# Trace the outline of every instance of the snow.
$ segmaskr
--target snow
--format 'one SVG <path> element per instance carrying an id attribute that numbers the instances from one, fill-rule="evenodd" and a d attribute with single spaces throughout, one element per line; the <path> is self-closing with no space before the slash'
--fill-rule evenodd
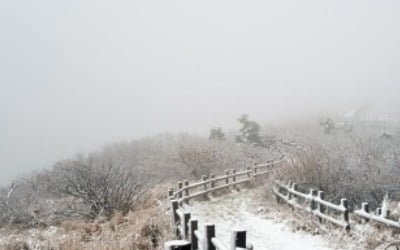
<path id="1" fill-rule="evenodd" d="M 202 227 L 207 223 L 215 224 L 217 237 L 222 240 L 225 244 L 229 243 L 232 228 L 239 228 L 247 230 L 247 242 L 253 245 L 255 250 L 292 250 L 296 249 L 313 250 L 320 250 L 343 249 L 343 246 L 339 247 L 337 243 L 334 243 L 320 235 L 313 235 L 309 233 L 301 231 L 294 232 L 288 224 L 288 220 L 278 220 L 276 214 L 272 210 L 266 213 L 265 212 L 268 208 L 260 207 L 260 195 L 255 194 L 254 190 L 244 190 L 240 192 L 235 192 L 216 198 L 212 198 L 208 201 L 194 202 L 190 205 L 186 205 L 184 208 L 192 213 L 192 217 L 198 219 L 200 231 L 202 231 Z M 256 192 L 263 192 L 259 188 Z"/>

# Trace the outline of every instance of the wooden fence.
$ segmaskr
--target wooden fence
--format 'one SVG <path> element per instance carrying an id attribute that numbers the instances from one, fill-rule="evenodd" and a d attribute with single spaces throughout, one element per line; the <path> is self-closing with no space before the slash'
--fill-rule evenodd
<path id="1" fill-rule="evenodd" d="M 178 186 L 176 190 L 173 188 L 169 188 L 169 194 L 170 200 L 178 200 L 179 204 L 186 201 L 218 190 L 241 184 L 251 181 L 255 179 L 259 176 L 269 173 L 271 168 L 282 162 L 282 159 L 277 161 L 270 161 L 264 164 L 254 164 L 254 166 L 248 167 L 244 170 L 238 171 L 234 169 L 230 171 L 226 170 L 224 175 L 216 177 L 216 176 L 212 174 L 208 177 L 203 175 L 201 180 L 197 182 L 190 184 L 188 180 L 178 182 Z"/>
<path id="2" fill-rule="evenodd" d="M 369 203 L 365 202 L 361 204 L 361 209 L 357 210 L 354 211 L 355 214 L 360 217 L 364 219 L 365 222 L 373 221 L 379 223 L 380 223 L 397 228 L 400 228 L 400 219 L 399 217 L 398 221 L 392 220 L 388 218 L 391 211 L 387 210 L 382 210 L 382 208 L 377 208 L 376 213 L 374 214 L 369 212 Z"/>
<path id="3" fill-rule="evenodd" d="M 252 166 L 240 171 L 232 170 L 226 170 L 224 175 L 216 177 L 215 175 L 203 176 L 199 182 L 189 183 L 189 180 L 179 181 L 177 189 L 169 188 L 168 193 L 171 204 L 172 216 L 172 223 L 175 235 L 180 240 L 167 242 L 165 246 L 167 250 L 177 249 L 186 250 L 234 250 L 238 248 L 252 249 L 253 247 L 246 242 L 246 231 L 242 230 L 232 230 L 232 236 L 229 245 L 224 244 L 221 240 L 216 237 L 214 224 L 205 224 L 203 232 L 199 232 L 199 222 L 191 217 L 193 216 L 184 210 L 182 205 L 191 199 L 205 195 L 213 192 L 256 180 L 258 176 L 264 175 L 270 172 L 270 170 L 282 162 L 283 158 L 276 161 L 270 161 L 266 163 Z M 326 200 L 322 190 L 315 190 L 311 189 L 308 193 L 301 191 L 296 183 L 290 182 L 288 185 L 281 182 L 277 182 L 272 192 L 276 195 L 278 202 L 284 202 L 295 208 L 308 212 L 318 218 L 320 222 L 329 222 L 345 229 L 346 231 L 350 231 L 350 213 L 347 199 L 342 198 L 339 205 Z M 396 221 L 389 219 L 389 211 L 378 208 L 376 214 L 370 213 L 368 203 L 363 203 L 360 210 L 354 210 L 354 215 L 360 217 L 366 222 L 372 221 L 394 227 L 400 228 L 400 220 Z"/>
<path id="4" fill-rule="evenodd" d="M 173 215 L 173 225 L 176 225 L 175 232 L 177 237 L 182 240 L 173 248 L 179 248 L 195 250 L 199 249 L 206 250 L 233 250 L 237 248 L 244 248 L 249 250 L 253 249 L 252 245 L 246 243 L 246 230 L 232 230 L 230 244 L 226 245 L 223 241 L 216 237 L 216 229 L 214 224 L 204 224 L 202 233 L 199 229 L 199 221 L 192 218 L 191 213 L 185 212 L 181 209 L 179 209 L 178 201 L 174 200 L 172 201 Z M 171 244 L 167 243 L 170 249 Z"/>
<path id="5" fill-rule="evenodd" d="M 284 160 L 282 159 L 275 161 L 269 161 L 264 164 L 256 164 L 241 171 L 231 170 L 226 170 L 224 175 L 216 177 L 215 175 L 203 176 L 200 181 L 190 184 L 188 180 L 180 181 L 176 190 L 169 188 L 168 193 L 171 204 L 172 216 L 172 223 L 175 235 L 179 239 L 184 241 L 172 241 L 166 243 L 166 249 L 188 249 L 195 250 L 199 249 L 206 250 L 233 250 L 237 248 L 241 248 L 252 249 L 253 247 L 246 242 L 246 231 L 242 230 L 232 230 L 232 237 L 229 245 L 224 244 L 221 240 L 215 237 L 215 224 L 208 224 L 204 225 L 203 234 L 199 230 L 199 225 L 197 220 L 193 219 L 190 213 L 184 211 L 182 204 L 187 202 L 191 199 L 205 195 L 213 192 L 256 180 L 260 176 L 269 173 L 271 168 L 281 163 Z"/>
<path id="6" fill-rule="evenodd" d="M 278 182 L 276 182 L 277 187 L 273 189 L 273 191 L 277 198 L 278 202 L 284 201 L 285 202 L 294 208 L 298 208 L 310 213 L 318 217 L 321 222 L 325 220 L 342 227 L 348 230 L 350 229 L 349 216 L 348 203 L 346 199 L 342 199 L 339 205 L 329 202 L 324 199 L 324 192 L 319 190 L 312 190 L 308 193 L 304 193 L 299 191 L 296 183 L 291 183 L 288 185 Z"/>
<path id="7" fill-rule="evenodd" d="M 290 205 L 291 207 L 300 209 L 318 217 L 320 222 L 327 221 L 341 227 L 345 228 L 347 231 L 350 230 L 350 221 L 349 216 L 350 212 L 348 206 L 348 201 L 344 198 L 340 200 L 340 204 L 335 204 L 325 200 L 323 191 L 311 189 L 309 193 L 305 193 L 298 190 L 298 185 L 295 183 L 284 184 L 280 182 L 276 182 L 276 187 L 273 188 L 273 192 L 276 196 L 278 202 L 284 202 Z M 376 214 L 370 213 L 368 203 L 362 203 L 361 209 L 354 211 L 354 215 L 361 217 L 366 222 L 372 221 L 377 223 L 381 223 L 393 227 L 400 228 L 400 218 L 397 222 L 388 218 L 389 214 L 388 210 L 382 212 L 382 208 L 378 208 Z"/>

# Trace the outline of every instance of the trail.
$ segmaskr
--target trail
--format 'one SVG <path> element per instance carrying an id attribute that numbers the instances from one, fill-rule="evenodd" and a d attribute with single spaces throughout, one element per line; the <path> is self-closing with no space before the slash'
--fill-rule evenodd
<path id="1" fill-rule="evenodd" d="M 261 213 L 262 207 L 260 207 L 260 193 L 265 191 L 259 188 L 256 189 L 244 189 L 240 192 L 234 191 L 232 193 L 215 198 L 211 197 L 210 201 L 193 201 L 190 205 L 186 205 L 185 210 L 189 210 L 192 214 L 192 216 L 198 219 L 200 230 L 207 223 L 213 223 L 216 227 L 216 235 L 225 243 L 229 243 L 231 228 L 237 228 L 247 230 L 247 242 L 253 244 L 255 250 L 295 250 L 293 249 L 311 250 L 354 249 L 352 248 L 344 248 L 321 235 L 313 235 L 310 233 L 299 231 L 294 232 L 290 227 L 287 222 L 277 220 L 273 210 Z"/>

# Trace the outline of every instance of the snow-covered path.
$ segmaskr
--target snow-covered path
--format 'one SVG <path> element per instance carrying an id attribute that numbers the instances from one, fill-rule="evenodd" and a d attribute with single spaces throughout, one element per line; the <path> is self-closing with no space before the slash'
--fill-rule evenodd
<path id="1" fill-rule="evenodd" d="M 259 188 L 257 189 L 243 190 L 239 192 L 233 191 L 232 193 L 215 198 L 211 198 L 211 201 L 194 202 L 190 205 L 185 206 L 185 210 L 189 210 L 192 214 L 192 216 L 198 219 L 200 230 L 207 223 L 213 223 L 216 227 L 216 236 L 228 244 L 230 238 L 231 228 L 247 229 L 247 242 L 253 244 L 255 250 L 295 250 L 293 249 L 316 250 L 349 249 L 337 246 L 330 239 L 329 241 L 320 235 L 314 235 L 300 231 L 295 232 L 284 222 L 274 219 L 274 211 L 270 211 L 265 213 L 258 213 L 260 209 L 260 194 L 263 190 Z"/>

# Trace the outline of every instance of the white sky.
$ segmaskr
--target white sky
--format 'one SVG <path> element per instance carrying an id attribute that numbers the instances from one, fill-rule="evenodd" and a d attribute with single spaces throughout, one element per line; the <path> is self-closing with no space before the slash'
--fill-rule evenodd
<path id="1" fill-rule="evenodd" d="M 247 113 L 260 122 L 279 119 L 292 115 L 300 116 L 332 109 L 343 111 L 367 102 L 396 101 L 399 91 L 400 47 L 400 1 L 389 1 L 339 1 L 243 1 L 226 0 L 216 1 L 130 1 L 81 0 L 57 1 L 29 0 L 5 1 L 0 2 L 0 184 L 7 182 L 17 175 L 31 170 L 49 166 L 57 160 L 69 157 L 76 153 L 94 150 L 109 142 L 125 140 L 156 133 L 183 131 L 206 134 L 212 125 L 232 128 L 241 113 Z"/>

